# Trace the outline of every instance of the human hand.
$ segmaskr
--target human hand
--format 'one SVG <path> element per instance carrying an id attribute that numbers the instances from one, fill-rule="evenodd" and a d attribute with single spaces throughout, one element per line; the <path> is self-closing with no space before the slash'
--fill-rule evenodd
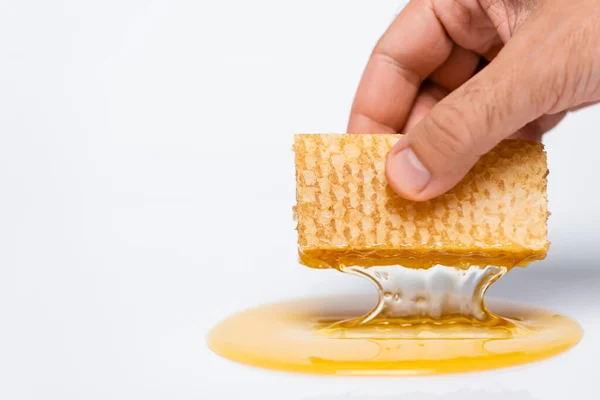
<path id="1" fill-rule="evenodd" d="M 385 173 L 391 186 L 403 198 L 419 201 L 431 199 L 454 187 L 480 158 L 504 139 L 511 137 L 539 138 L 558 123 L 568 111 L 600 101 L 600 0 L 412 0 L 398 16 L 377 44 L 361 80 L 352 109 L 348 129 L 349 133 L 406 133 L 388 154 Z M 481 60 L 489 64 L 477 72 Z"/>

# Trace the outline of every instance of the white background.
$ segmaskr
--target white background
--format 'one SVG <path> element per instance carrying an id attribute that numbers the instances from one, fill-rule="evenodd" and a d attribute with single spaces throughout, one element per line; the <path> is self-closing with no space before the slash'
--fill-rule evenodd
<path id="1" fill-rule="evenodd" d="M 233 398 L 267 399 L 522 399 L 596 398 L 597 391 L 600 321 L 599 223 L 597 176 L 600 115 L 597 107 L 572 115 L 546 139 L 550 163 L 551 250 L 548 260 L 511 273 L 491 290 L 493 295 L 546 306 L 576 318 L 587 332 L 580 346 L 554 359 L 523 367 L 470 375 L 403 379 L 326 378 L 277 373 L 241 366 L 212 355 L 204 340 L 209 329 L 226 316 L 247 307 L 283 299 L 321 294 L 371 290 L 367 284 L 331 271 L 314 271 L 298 266 L 291 208 L 294 202 L 292 135 L 298 132 L 343 132 L 356 85 L 373 45 L 401 7 L 402 1 L 333 0 L 275 1 L 132 0 L 0 1 L 0 399 L 210 399 Z"/>

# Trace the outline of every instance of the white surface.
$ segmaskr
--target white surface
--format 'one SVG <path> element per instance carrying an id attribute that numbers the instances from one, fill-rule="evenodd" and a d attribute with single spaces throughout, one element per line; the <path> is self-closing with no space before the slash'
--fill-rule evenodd
<path id="1" fill-rule="evenodd" d="M 599 220 L 597 176 L 600 115 L 596 107 L 571 116 L 547 138 L 551 169 L 550 191 L 552 248 L 548 261 L 511 273 L 492 289 L 492 294 L 553 308 L 575 317 L 585 327 L 586 338 L 575 350 L 554 359 L 529 366 L 480 374 L 412 379 L 339 379 L 281 374 L 240 366 L 214 356 L 206 347 L 205 335 L 216 322 L 242 308 L 276 300 L 334 292 L 370 290 L 368 283 L 330 271 L 312 271 L 298 266 L 291 209 L 295 198 L 291 144 L 293 132 L 343 132 L 356 85 L 371 48 L 401 6 L 399 1 L 220 1 L 174 0 L 38 1 L 1 1 L 0 24 L 0 243 L 0 399 L 214 399 L 229 398 L 270 399 L 343 399 L 390 395 L 387 399 L 531 399 L 594 398 L 597 391 L 600 321 Z"/>

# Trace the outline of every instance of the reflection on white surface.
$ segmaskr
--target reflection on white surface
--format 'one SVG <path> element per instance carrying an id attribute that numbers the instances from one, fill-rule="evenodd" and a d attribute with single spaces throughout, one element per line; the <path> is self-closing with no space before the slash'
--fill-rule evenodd
<path id="1" fill-rule="evenodd" d="M 504 400 L 508 399 L 515 400 L 537 400 L 529 392 L 523 391 L 482 391 L 460 390 L 460 391 L 445 393 L 428 393 L 422 392 L 395 394 L 378 395 L 366 394 L 346 394 L 332 395 L 308 397 L 302 400 L 401 400 L 405 399 L 416 400 L 438 400 L 443 398 L 445 400 Z"/>

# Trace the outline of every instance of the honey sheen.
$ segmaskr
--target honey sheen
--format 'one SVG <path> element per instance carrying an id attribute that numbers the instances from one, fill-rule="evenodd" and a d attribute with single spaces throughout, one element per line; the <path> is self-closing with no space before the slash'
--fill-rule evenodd
<path id="1" fill-rule="evenodd" d="M 395 266 L 364 268 L 353 268 L 342 272 L 362 275 L 377 287 L 377 299 L 367 296 L 354 296 L 293 300 L 246 310 L 225 319 L 208 334 L 208 345 L 215 353 L 239 363 L 276 370 L 316 374 L 377 376 L 394 375 L 422 375 L 467 372 L 507 367 L 541 360 L 564 352 L 578 343 L 583 335 L 580 326 L 571 319 L 546 310 L 499 301 L 484 303 L 483 297 L 488 287 L 507 271 L 503 268 L 474 266 L 468 269 L 440 266 L 420 270 Z"/>

